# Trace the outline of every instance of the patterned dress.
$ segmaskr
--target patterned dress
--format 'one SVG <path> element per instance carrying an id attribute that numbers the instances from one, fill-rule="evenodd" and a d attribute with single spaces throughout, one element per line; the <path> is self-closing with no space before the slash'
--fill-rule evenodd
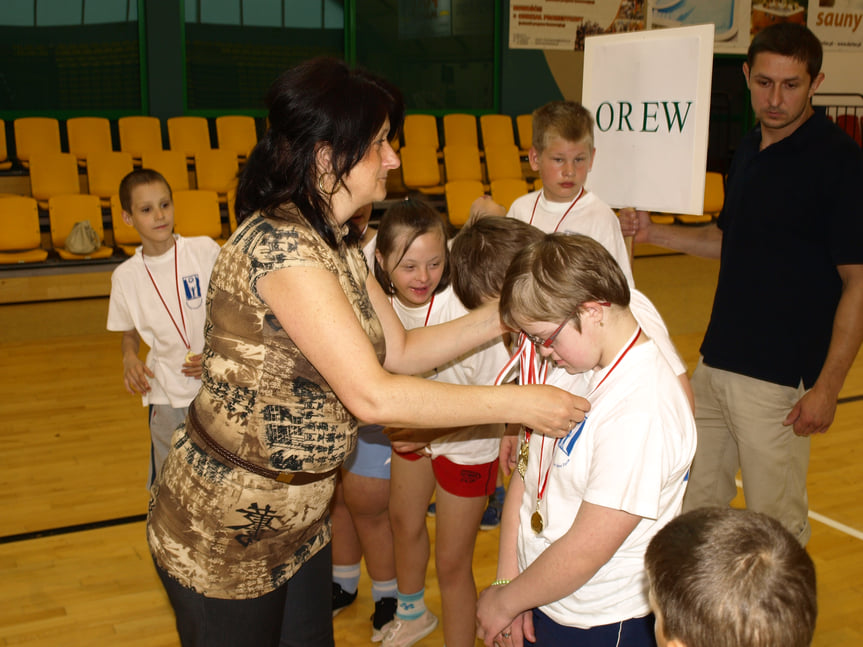
<path id="1" fill-rule="evenodd" d="M 367 268 L 360 250 L 341 239 L 348 229 L 340 231 L 338 248 L 332 250 L 295 209 L 284 206 L 281 219 L 269 219 L 257 214 L 244 221 L 222 250 L 215 265 L 208 290 L 202 387 L 193 404 L 201 424 L 215 441 L 248 462 L 277 471 L 326 472 L 338 467 L 355 447 L 357 422 L 297 347 L 256 291 L 257 281 L 272 271 L 299 266 L 321 268 L 335 275 L 382 361 L 385 349 L 383 331 L 366 291 Z M 182 585 L 210 598 L 243 599 L 259 597 L 281 586 L 331 539 L 328 512 L 336 475 L 302 485 L 282 483 L 227 464 L 191 440 L 182 425 L 174 434 L 171 451 L 152 490 L 148 522 L 148 542 L 156 562 Z"/>

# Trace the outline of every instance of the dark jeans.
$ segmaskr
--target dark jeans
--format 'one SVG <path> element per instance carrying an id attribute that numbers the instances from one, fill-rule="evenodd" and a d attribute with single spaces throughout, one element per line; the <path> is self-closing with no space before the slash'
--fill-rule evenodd
<path id="1" fill-rule="evenodd" d="M 559 625 L 539 610 L 534 608 L 533 613 L 534 630 L 537 640 L 533 644 L 539 647 L 554 647 L 566 645 L 576 645 L 580 647 L 656 647 L 654 632 L 655 617 L 652 613 L 642 618 L 636 618 L 617 623 L 584 629 Z"/>
<path id="2" fill-rule="evenodd" d="M 332 553 L 329 543 L 297 571 L 285 585 L 259 598 L 235 600 L 208 598 L 181 585 L 156 564 L 156 568 L 175 613 L 177 630 L 183 647 L 334 647 L 331 604 L 332 596 Z"/>

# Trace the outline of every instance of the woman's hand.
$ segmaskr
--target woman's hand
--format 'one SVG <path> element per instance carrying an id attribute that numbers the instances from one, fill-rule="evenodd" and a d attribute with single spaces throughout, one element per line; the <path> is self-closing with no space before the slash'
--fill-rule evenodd
<path id="1" fill-rule="evenodd" d="M 523 385 L 513 387 L 519 390 L 522 402 L 520 402 L 521 410 L 520 421 L 527 427 L 538 433 L 551 437 L 558 438 L 566 436 L 572 428 L 584 419 L 586 413 L 590 408 L 590 404 L 585 398 L 577 396 L 557 387 L 546 385 Z"/>

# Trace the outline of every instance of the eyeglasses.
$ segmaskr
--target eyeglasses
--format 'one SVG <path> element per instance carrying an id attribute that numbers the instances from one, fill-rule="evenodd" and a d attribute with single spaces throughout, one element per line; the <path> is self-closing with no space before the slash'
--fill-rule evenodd
<path id="1" fill-rule="evenodd" d="M 528 333 L 522 330 L 522 332 L 527 338 L 530 341 L 537 346 L 547 349 L 551 347 L 566 324 L 568 322 L 578 313 L 577 309 L 567 316 L 559 326 L 544 340 Z M 604 302 L 596 302 L 601 306 L 608 307 L 612 304 L 609 302 L 602 301 Z"/>

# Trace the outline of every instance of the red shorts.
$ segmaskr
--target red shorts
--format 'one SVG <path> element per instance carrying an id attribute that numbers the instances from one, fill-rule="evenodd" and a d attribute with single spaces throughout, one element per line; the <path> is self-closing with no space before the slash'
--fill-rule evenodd
<path id="1" fill-rule="evenodd" d="M 474 465 L 463 465 L 455 463 L 444 456 L 438 456 L 432 460 L 432 468 L 437 482 L 444 490 L 453 495 L 467 498 L 471 497 L 488 496 L 494 493 L 496 486 L 499 461 L 498 457 L 489 463 Z M 413 452 L 397 454 L 404 460 L 414 461 L 429 457 Z"/>

